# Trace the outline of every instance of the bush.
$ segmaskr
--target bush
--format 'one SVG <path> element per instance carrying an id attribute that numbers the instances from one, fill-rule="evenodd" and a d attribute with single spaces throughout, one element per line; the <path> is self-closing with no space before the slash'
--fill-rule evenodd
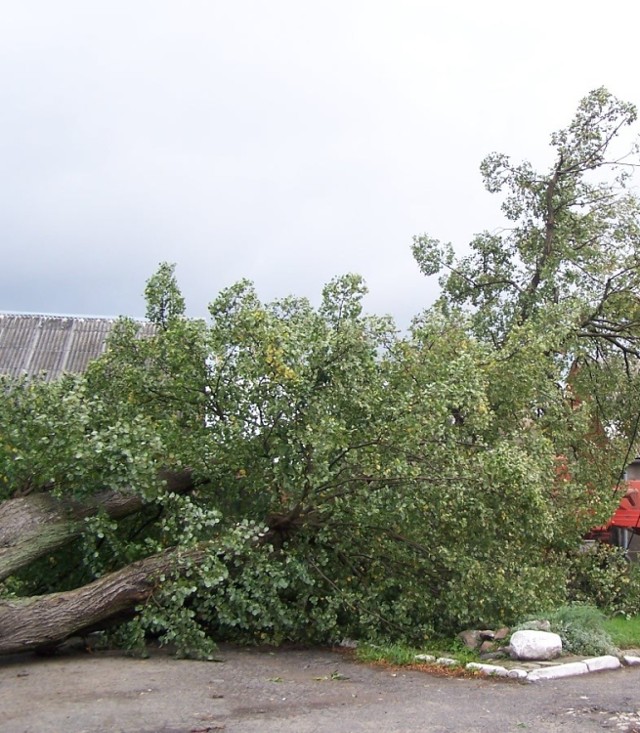
<path id="1" fill-rule="evenodd" d="M 616 649 L 611 637 L 604 627 L 606 616 L 593 605 L 576 603 L 560 607 L 542 615 L 551 624 L 551 630 L 559 635 L 562 639 L 563 649 L 565 653 L 593 656 L 616 653 Z"/>
<path id="2" fill-rule="evenodd" d="M 595 605 L 611 616 L 616 613 L 631 615 L 640 613 L 640 567 L 629 563 L 622 548 L 602 543 L 597 543 L 585 551 L 577 554 L 570 558 L 567 570 L 567 598 L 570 603 Z"/>

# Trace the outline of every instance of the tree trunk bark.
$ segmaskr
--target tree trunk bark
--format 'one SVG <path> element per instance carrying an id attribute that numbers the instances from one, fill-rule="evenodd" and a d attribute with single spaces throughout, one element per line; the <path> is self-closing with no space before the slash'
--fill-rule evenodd
<path id="1" fill-rule="evenodd" d="M 180 558 L 197 561 L 206 555 L 206 546 L 200 546 L 187 552 L 173 549 L 141 560 L 103 577 L 83 587 L 69 591 L 27 598 L 0 600 L 0 656 L 55 646 L 61 643 L 66 639 L 87 629 L 105 627 L 108 622 L 148 600 L 161 581 L 162 576 L 180 573 Z"/>
<path id="2" fill-rule="evenodd" d="M 84 526 L 84 518 L 95 515 L 100 509 L 115 520 L 139 511 L 145 503 L 140 494 L 105 491 L 88 498 L 86 502 L 58 499 L 49 494 L 39 493 L 8 500 L 0 504 L 0 581 L 41 557 L 51 553 L 80 536 Z M 166 481 L 167 490 L 177 493 L 186 493 L 196 486 L 190 470 L 179 472 L 162 472 L 159 479 Z"/>

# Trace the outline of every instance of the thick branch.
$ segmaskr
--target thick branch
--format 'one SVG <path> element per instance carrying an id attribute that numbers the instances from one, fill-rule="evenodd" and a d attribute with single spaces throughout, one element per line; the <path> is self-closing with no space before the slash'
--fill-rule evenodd
<path id="1" fill-rule="evenodd" d="M 41 557 L 56 550 L 80 536 L 84 527 L 84 518 L 95 515 L 101 510 L 111 518 L 117 519 L 139 511 L 146 504 L 140 494 L 109 491 L 105 491 L 88 498 L 86 502 L 57 499 L 49 494 L 32 494 L 3 502 L 0 506 L 0 581 Z M 179 473 L 162 472 L 159 479 L 166 481 L 168 490 L 177 493 L 185 493 L 194 488 L 195 484 L 191 472 L 187 470 Z"/>
<path id="2" fill-rule="evenodd" d="M 207 547 L 199 547 L 187 552 L 180 553 L 174 549 L 146 558 L 107 575 L 83 587 L 69 591 L 33 597 L 0 601 L 0 655 L 18 653 L 59 644 L 66 639 L 87 629 L 104 627 L 110 620 L 134 609 L 149 598 L 157 587 L 162 576 L 180 572 L 180 559 L 188 558 L 192 562 L 203 558 Z"/>
<path id="3" fill-rule="evenodd" d="M 545 196 L 545 231 L 544 248 L 537 260 L 534 272 L 526 289 L 525 297 L 521 309 L 520 320 L 524 323 L 528 318 L 532 309 L 532 302 L 543 278 L 545 268 L 553 252 L 556 224 L 556 209 L 554 205 L 554 199 L 562 173 L 563 157 L 561 154 L 553 176 L 546 187 Z"/>

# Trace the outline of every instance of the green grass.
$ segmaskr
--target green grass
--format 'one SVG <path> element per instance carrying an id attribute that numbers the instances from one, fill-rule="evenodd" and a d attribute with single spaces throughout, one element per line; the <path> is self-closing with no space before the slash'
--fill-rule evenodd
<path id="1" fill-rule="evenodd" d="M 640 614 L 632 617 L 618 616 L 608 619 L 604 621 L 604 628 L 609 634 L 614 644 L 621 649 L 640 648 Z"/>
<path id="2" fill-rule="evenodd" d="M 366 644 L 359 645 L 356 650 L 356 658 L 360 661 L 367 663 L 381 662 L 398 666 L 404 666 L 417 663 L 415 656 L 419 654 L 428 654 L 438 657 L 449 657 L 457 659 L 462 666 L 471 661 L 478 661 L 479 657 L 477 653 L 466 648 L 457 640 L 437 642 L 437 646 L 426 648 L 416 648 L 399 644 L 380 645 Z"/>
<path id="3" fill-rule="evenodd" d="M 393 665 L 404 666 L 415 662 L 415 655 L 421 653 L 417 649 L 398 644 L 386 645 L 382 646 L 366 644 L 360 644 L 356 650 L 356 658 L 360 661 L 367 663 L 385 662 Z"/>

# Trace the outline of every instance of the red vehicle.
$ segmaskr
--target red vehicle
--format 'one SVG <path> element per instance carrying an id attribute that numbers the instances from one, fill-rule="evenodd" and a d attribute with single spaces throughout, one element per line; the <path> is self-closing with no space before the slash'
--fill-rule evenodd
<path id="1" fill-rule="evenodd" d="M 640 555 L 640 478 L 631 478 L 626 481 L 626 491 L 617 509 L 607 524 L 592 529 L 584 539 L 589 540 L 596 540 L 622 547 L 626 550 L 630 560 L 636 560 Z"/>

